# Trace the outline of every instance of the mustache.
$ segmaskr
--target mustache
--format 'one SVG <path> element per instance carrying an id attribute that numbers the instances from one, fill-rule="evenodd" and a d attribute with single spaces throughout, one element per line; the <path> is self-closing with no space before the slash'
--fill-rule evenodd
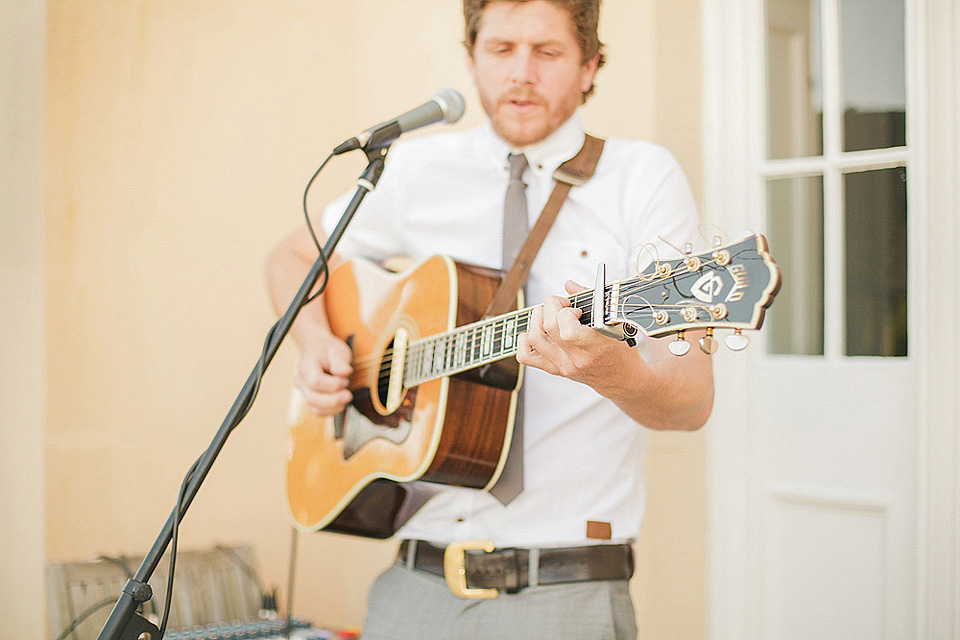
<path id="1" fill-rule="evenodd" d="M 501 95 L 499 101 L 501 104 L 515 101 L 528 102 L 532 102 L 536 104 L 541 105 L 546 102 L 543 96 L 534 91 L 527 89 L 512 89 Z"/>

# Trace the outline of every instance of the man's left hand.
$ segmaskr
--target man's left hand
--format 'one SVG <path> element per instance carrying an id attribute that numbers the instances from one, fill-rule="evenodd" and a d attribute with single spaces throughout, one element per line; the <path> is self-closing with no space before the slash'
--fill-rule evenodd
<path id="1" fill-rule="evenodd" d="M 582 311 L 572 306 L 568 297 L 552 296 L 533 310 L 528 331 L 519 336 L 517 358 L 520 363 L 584 383 L 600 391 L 616 372 L 624 357 L 637 358 L 636 353 L 623 343 L 603 335 L 580 322 Z M 564 284 L 567 292 L 573 294 L 586 289 L 571 280 Z"/>

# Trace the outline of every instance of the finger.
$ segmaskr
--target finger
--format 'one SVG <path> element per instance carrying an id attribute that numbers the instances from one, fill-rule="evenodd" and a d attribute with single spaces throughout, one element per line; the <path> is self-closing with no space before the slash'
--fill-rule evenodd
<path id="1" fill-rule="evenodd" d="M 572 294 L 578 293 L 585 290 L 587 288 L 572 280 L 567 280 L 564 285 L 564 287 L 567 293 Z"/>
<path id="2" fill-rule="evenodd" d="M 557 375 L 559 372 L 552 362 L 536 349 L 531 342 L 526 332 L 518 337 L 518 348 L 516 356 L 519 363 L 527 366 L 531 366 L 545 371 L 552 374 Z"/>
<path id="3" fill-rule="evenodd" d="M 580 320 L 582 315 L 582 310 L 573 307 L 569 307 L 560 310 L 557 315 L 557 334 L 560 340 L 565 343 L 571 343 L 579 345 L 585 338 L 585 334 L 591 331 L 583 326 Z"/>
<path id="4" fill-rule="evenodd" d="M 528 341 L 533 344 L 544 339 L 544 329 L 543 325 L 544 319 L 544 310 L 542 305 L 533 308 L 528 321 L 527 331 L 519 337 Z"/>
<path id="5" fill-rule="evenodd" d="M 344 342 L 338 342 L 331 345 L 328 350 L 324 368 L 332 375 L 344 377 L 350 376 L 353 371 L 352 363 L 353 357 L 353 352 Z"/>
<path id="6" fill-rule="evenodd" d="M 352 401 L 352 393 L 348 390 L 343 390 L 333 393 L 328 393 L 318 392 L 304 386 L 300 382 L 295 385 L 300 391 L 307 406 L 314 414 L 325 416 L 334 415 L 342 412 L 347 405 Z"/>
<path id="7" fill-rule="evenodd" d="M 349 379 L 347 375 L 337 375 L 327 371 L 321 363 L 309 358 L 303 358 L 297 372 L 296 379 L 307 388 L 319 392 L 335 392 L 346 388 L 349 383 Z"/>
<path id="8" fill-rule="evenodd" d="M 554 336 L 557 331 L 557 316 L 560 311 L 571 304 L 568 299 L 557 296 L 549 296 L 541 306 L 542 316 L 542 324 L 544 332 L 549 336 Z"/>

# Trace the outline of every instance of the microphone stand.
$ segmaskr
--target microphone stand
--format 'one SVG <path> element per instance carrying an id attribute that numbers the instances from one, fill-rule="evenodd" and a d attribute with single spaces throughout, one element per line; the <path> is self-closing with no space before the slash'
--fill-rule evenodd
<path id="1" fill-rule="evenodd" d="M 323 248 L 322 253 L 313 264 L 291 304 L 271 331 L 260 360 L 250 375 L 210 445 L 198 461 L 183 492 L 182 505 L 178 518 L 176 505 L 167 520 L 154 544 L 143 560 L 136 574 L 125 585 L 118 600 L 99 635 L 97 640 L 161 640 L 159 629 L 152 623 L 136 613 L 137 606 L 151 599 L 153 591 L 148 582 L 172 539 L 174 523 L 179 521 L 188 508 L 232 430 L 242 419 L 251 405 L 260 380 L 325 268 L 327 261 L 366 194 L 374 189 L 383 171 L 385 157 L 390 147 L 389 143 L 374 149 L 365 149 L 369 163 L 357 182 L 357 190 Z"/>

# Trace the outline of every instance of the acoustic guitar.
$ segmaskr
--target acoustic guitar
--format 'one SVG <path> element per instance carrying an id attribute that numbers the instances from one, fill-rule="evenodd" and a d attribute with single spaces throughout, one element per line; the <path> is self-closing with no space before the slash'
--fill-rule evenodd
<path id="1" fill-rule="evenodd" d="M 503 276 L 500 271 L 463 264 L 444 256 L 434 256 L 401 273 L 390 273 L 362 259 L 344 263 L 331 273 L 325 294 L 326 308 L 332 331 L 354 350 L 354 370 L 349 385 L 355 399 L 342 414 L 332 417 L 315 417 L 301 402 L 293 407 L 286 469 L 288 505 L 294 524 L 304 531 L 326 530 L 374 538 L 389 537 L 444 484 L 487 490 L 499 479 L 509 448 L 522 370 L 515 358 L 518 335 L 526 331 L 533 307 L 521 308 L 495 317 L 481 317 Z M 759 329 L 780 284 L 780 273 L 761 234 L 699 254 L 654 263 L 637 276 L 608 284 L 600 271 L 596 288 L 570 296 L 571 304 L 582 311 L 580 322 L 633 344 L 639 332 L 648 337 L 678 336 L 669 349 L 680 356 L 690 347 L 683 336 L 690 329 L 707 329 L 699 344 L 707 354 L 717 351 L 715 329 L 732 329 L 726 344 L 737 351 L 749 342 L 741 331 Z"/>

